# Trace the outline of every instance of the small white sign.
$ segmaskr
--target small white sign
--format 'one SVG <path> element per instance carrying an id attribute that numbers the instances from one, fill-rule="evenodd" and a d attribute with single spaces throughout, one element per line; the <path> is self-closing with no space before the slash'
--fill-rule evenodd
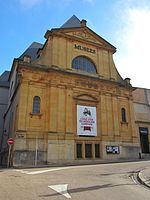
<path id="1" fill-rule="evenodd" d="M 90 136 L 97 136 L 97 131 L 96 114 L 96 107 L 86 106 L 77 105 L 77 135 Z"/>
<path id="2" fill-rule="evenodd" d="M 119 146 L 106 146 L 106 150 L 107 154 L 119 154 L 120 153 L 119 150 Z"/>

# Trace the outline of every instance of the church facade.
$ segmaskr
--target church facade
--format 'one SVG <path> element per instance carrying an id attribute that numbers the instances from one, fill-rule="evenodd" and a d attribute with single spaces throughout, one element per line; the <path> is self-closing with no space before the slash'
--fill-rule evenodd
<path id="1" fill-rule="evenodd" d="M 13 165 L 31 165 L 61 163 L 73 163 L 90 161 L 138 158 L 140 150 L 139 136 L 136 132 L 133 105 L 133 98 L 132 93 L 134 89 L 130 83 L 130 79 L 123 80 L 116 68 L 113 59 L 113 55 L 116 51 L 116 48 L 88 27 L 85 20 L 80 21 L 77 17 L 73 16 L 60 28 L 48 30 L 45 35 L 46 41 L 44 45 L 37 43 L 33 43 L 24 53 L 20 58 L 14 60 L 10 74 L 10 82 L 9 105 L 5 117 L 4 129 L 8 136 L 14 138 L 14 143 L 11 156 L 11 161 Z M 7 145 L 4 141 L 3 148 Z M 3 140 L 7 141 L 7 137 Z"/>

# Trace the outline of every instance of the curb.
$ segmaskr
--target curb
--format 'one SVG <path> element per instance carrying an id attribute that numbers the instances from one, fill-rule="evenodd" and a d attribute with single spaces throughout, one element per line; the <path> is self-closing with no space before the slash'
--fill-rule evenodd
<path id="1" fill-rule="evenodd" d="M 143 185 L 149 188 L 150 188 L 150 180 L 146 180 L 146 179 L 143 174 L 144 170 L 137 173 L 137 180 Z"/>
<path id="2" fill-rule="evenodd" d="M 123 160 L 119 159 L 121 160 L 98 160 L 92 161 L 94 160 L 90 161 L 92 160 L 88 161 L 89 160 L 84 161 L 86 160 L 83 161 L 85 162 L 79 161 L 73 163 L 69 162 L 64 163 L 66 162 L 62 163 L 50 163 L 43 165 L 16 165 L 15 165 L 10 168 L 18 169 L 33 168 L 43 168 L 47 167 L 45 168 L 49 167 L 47 168 L 52 167 L 62 167 L 75 166 L 88 165 L 92 165 L 107 164 L 123 163 L 130 162 L 139 162 L 142 160 L 136 159 L 133 160 L 129 159 L 121 159 Z M 142 161 L 146 161 L 148 160 L 144 160 Z"/>

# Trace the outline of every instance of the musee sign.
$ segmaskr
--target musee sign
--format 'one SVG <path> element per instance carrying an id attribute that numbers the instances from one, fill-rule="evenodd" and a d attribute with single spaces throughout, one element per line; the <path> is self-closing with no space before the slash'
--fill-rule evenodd
<path id="1" fill-rule="evenodd" d="M 76 49 L 84 51 L 95 54 L 96 52 L 96 50 L 90 48 L 84 47 L 80 45 L 75 44 L 74 47 Z"/>

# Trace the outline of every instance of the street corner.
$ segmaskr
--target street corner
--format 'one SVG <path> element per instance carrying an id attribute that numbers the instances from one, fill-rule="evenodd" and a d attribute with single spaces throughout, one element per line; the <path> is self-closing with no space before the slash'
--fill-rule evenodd
<path id="1" fill-rule="evenodd" d="M 148 169 L 144 169 L 139 172 L 138 172 L 137 176 L 137 180 L 143 185 L 149 188 L 150 188 L 150 168 L 146 168 Z"/>

